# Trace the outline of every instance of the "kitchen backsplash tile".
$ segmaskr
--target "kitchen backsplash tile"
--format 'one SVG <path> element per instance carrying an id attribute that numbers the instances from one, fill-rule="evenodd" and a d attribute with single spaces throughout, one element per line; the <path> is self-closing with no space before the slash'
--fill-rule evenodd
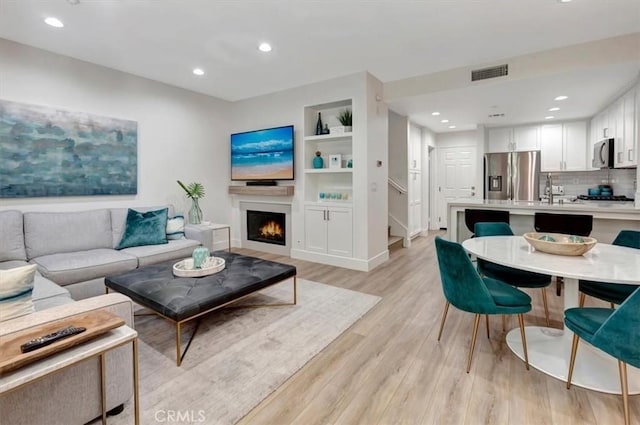
<path id="1" fill-rule="evenodd" d="M 624 195 L 632 199 L 635 194 L 635 189 L 636 169 L 606 169 L 599 170 L 576 172 L 552 172 L 553 185 L 561 185 L 565 187 L 565 196 L 575 196 L 583 194 L 587 194 L 589 188 L 593 188 L 603 184 L 608 184 L 612 186 L 614 195 Z M 540 178 L 540 194 L 544 193 L 546 178 L 547 173 L 541 173 Z"/>

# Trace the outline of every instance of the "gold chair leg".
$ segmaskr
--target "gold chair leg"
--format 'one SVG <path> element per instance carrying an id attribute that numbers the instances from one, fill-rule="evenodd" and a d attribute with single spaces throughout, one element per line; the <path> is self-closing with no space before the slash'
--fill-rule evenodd
<path id="1" fill-rule="evenodd" d="M 486 321 L 486 326 L 487 338 L 490 339 L 490 335 L 489 322 L 489 315 L 485 315 Z"/>
<path id="2" fill-rule="evenodd" d="M 441 325 L 440 327 L 438 336 L 437 341 L 440 341 L 447 314 L 450 303 L 447 301 L 445 304 L 445 306 L 442 317 L 441 321 Z"/>
<path id="3" fill-rule="evenodd" d="M 615 308 L 615 306 L 613 302 L 610 303 L 610 308 L 613 309 Z"/>
<path id="4" fill-rule="evenodd" d="M 624 411 L 625 425 L 630 425 L 630 411 L 628 398 L 628 394 L 627 373 L 626 363 L 618 360 L 621 384 L 622 393 L 623 401 L 623 407 Z"/>
<path id="5" fill-rule="evenodd" d="M 469 352 L 468 359 L 467 373 L 469 373 L 472 361 L 473 353 L 476 341 L 479 324 L 480 319 L 481 315 L 476 313 L 475 318 L 473 333 Z"/>
<path id="6" fill-rule="evenodd" d="M 525 332 L 524 325 L 524 319 L 523 314 L 518 314 L 518 317 L 521 335 L 522 342 L 523 346 L 523 350 L 525 361 L 525 365 L 527 370 L 529 370 L 528 350 L 527 349 Z"/>
<path id="7" fill-rule="evenodd" d="M 550 327 L 549 313 L 548 306 L 546 290 L 543 286 L 542 290 L 542 294 L 544 309 L 545 313 L 546 327 Z"/>
<path id="8" fill-rule="evenodd" d="M 581 292 L 579 296 L 579 307 L 584 307 L 585 302 L 586 298 L 586 294 Z"/>
<path id="9" fill-rule="evenodd" d="M 579 340 L 579 336 L 578 335 L 574 333 L 570 358 L 570 362 L 568 375 L 567 382 L 567 389 L 570 389 L 572 376 L 575 364 L 575 359 L 576 357 Z"/>

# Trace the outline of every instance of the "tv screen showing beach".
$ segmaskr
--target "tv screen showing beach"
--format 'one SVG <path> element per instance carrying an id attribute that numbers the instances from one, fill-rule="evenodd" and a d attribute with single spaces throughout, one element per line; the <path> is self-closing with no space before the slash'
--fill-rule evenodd
<path id="1" fill-rule="evenodd" d="M 293 126 L 280 127 L 234 134 L 231 135 L 231 180 L 294 180 L 294 149 Z"/>

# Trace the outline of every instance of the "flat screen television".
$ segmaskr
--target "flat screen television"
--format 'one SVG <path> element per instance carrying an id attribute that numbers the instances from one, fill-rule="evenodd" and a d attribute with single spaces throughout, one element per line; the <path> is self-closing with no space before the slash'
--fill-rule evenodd
<path id="1" fill-rule="evenodd" d="M 231 181 L 284 180 L 294 180 L 294 126 L 286 126 L 232 134 L 231 139 Z"/>

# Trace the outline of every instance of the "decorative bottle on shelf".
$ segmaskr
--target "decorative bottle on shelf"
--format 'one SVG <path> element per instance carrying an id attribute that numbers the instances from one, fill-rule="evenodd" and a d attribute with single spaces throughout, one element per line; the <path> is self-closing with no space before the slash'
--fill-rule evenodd
<path id="1" fill-rule="evenodd" d="M 316 151 L 315 155 L 316 155 L 313 159 L 313 168 L 316 169 L 322 169 L 324 165 L 322 156 L 321 158 L 321 153 L 320 151 Z"/>
<path id="2" fill-rule="evenodd" d="M 323 133 L 323 124 L 321 118 L 321 114 L 322 113 L 318 112 L 318 118 L 316 126 L 316 130 L 315 134 L 318 135 L 324 134 Z"/>

